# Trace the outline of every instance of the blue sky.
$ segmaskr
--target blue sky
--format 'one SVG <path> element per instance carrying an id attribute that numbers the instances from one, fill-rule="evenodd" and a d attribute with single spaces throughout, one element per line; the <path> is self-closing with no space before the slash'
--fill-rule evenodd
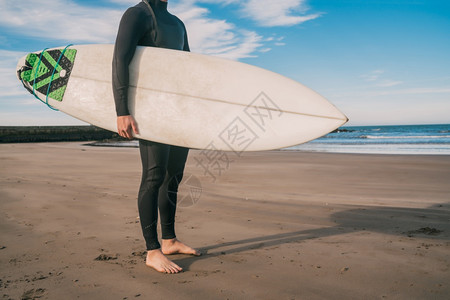
<path id="1" fill-rule="evenodd" d="M 446 0 L 260 0 L 237 1 L 233 0 L 169 0 L 169 10 L 181 18 L 186 24 L 192 51 L 237 60 L 271 70 L 298 81 L 320 93 L 344 112 L 350 119 L 349 125 L 425 124 L 440 123 L 450 123 L 450 1 Z M 139 2 L 139 0 L 34 0 L 32 5 L 23 5 L 23 1 L 11 0 L 1 0 L 0 8 L 0 126 L 15 125 L 72 125 L 84 123 L 62 113 L 48 109 L 22 88 L 15 76 L 15 66 L 19 58 L 29 52 L 69 44 L 113 43 L 121 15 L 126 8 Z"/>

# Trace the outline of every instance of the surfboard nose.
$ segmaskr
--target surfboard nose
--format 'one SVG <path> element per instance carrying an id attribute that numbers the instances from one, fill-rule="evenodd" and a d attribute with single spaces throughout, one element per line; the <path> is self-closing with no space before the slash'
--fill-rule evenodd
<path id="1" fill-rule="evenodd" d="M 327 99 L 321 95 L 313 91 L 314 94 L 309 96 L 312 104 L 313 102 L 318 105 L 315 109 L 317 109 L 317 115 L 322 115 L 323 117 L 330 118 L 338 120 L 339 126 L 343 125 L 349 121 L 349 118 L 337 107 Z M 310 108 L 313 109 L 310 111 L 314 111 L 314 108 Z"/>
<path id="2" fill-rule="evenodd" d="M 342 115 L 344 123 L 343 124 L 347 123 L 349 120 L 349 119 L 343 112 L 338 109 L 339 111 Z"/>
<path id="3" fill-rule="evenodd" d="M 342 120 L 343 124 L 341 126 L 348 122 L 349 120 L 349 118 L 341 111 L 335 107 L 337 111 L 338 111 L 340 115 L 340 119 Z"/>
<path id="4" fill-rule="evenodd" d="M 330 102 L 329 102 L 330 104 L 333 108 L 332 116 L 337 119 L 341 120 L 343 123 L 344 124 L 348 122 L 349 120 L 349 119 L 346 115 Z"/>
<path id="5" fill-rule="evenodd" d="M 328 118 L 326 119 L 334 120 L 334 124 L 335 125 L 331 126 L 335 128 L 328 130 L 330 131 L 334 130 L 342 126 L 348 122 L 349 118 L 340 110 L 333 104 L 324 98 L 322 99 L 327 101 L 327 112 L 322 115 L 323 118 Z"/>

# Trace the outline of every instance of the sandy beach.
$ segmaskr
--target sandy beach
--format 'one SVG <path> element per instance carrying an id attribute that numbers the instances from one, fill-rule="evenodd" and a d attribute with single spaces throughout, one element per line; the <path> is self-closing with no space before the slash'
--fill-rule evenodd
<path id="1" fill-rule="evenodd" d="M 376 155 L 341 154 L 276 151 L 247 153 L 239 157 L 230 153 L 226 160 L 220 159 L 222 170 L 203 168 L 201 162 L 210 157 L 207 153 L 191 150 L 186 169 L 187 179 L 180 191 L 181 199 L 177 215 L 177 238 L 204 252 L 201 257 L 176 255 L 171 258 L 185 270 L 177 275 L 160 274 L 144 265 L 145 245 L 141 234 L 136 199 L 141 170 L 138 149 L 83 146 L 81 142 L 62 143 L 0 144 L 0 294 L 3 299 L 450 299 L 450 156 Z"/>

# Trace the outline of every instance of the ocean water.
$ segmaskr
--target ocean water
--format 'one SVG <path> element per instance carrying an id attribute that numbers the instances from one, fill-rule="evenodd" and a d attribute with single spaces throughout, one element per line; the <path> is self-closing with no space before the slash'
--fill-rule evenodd
<path id="1" fill-rule="evenodd" d="M 450 155 L 450 124 L 442 125 L 408 125 L 386 126 L 356 126 L 342 127 L 336 132 L 331 133 L 323 137 L 304 144 L 288 148 L 285 150 L 294 150 L 320 152 L 349 153 L 386 154 L 399 154 Z"/>
<path id="2" fill-rule="evenodd" d="M 397 154 L 430 155 L 450 155 L 450 124 L 443 125 L 409 125 L 387 126 L 356 126 L 342 127 L 337 131 L 305 144 L 283 149 L 288 150 L 316 152 L 351 153 L 374 154 Z M 138 147 L 138 141 L 126 141 L 124 142 L 98 142 L 92 143 L 97 146 L 130 147 Z"/>

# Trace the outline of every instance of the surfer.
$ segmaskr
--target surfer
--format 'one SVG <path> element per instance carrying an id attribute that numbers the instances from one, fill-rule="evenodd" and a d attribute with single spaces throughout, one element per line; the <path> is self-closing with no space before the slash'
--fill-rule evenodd
<path id="1" fill-rule="evenodd" d="M 147 249 L 146 264 L 160 272 L 167 273 L 178 273 L 183 269 L 165 256 L 177 253 L 200 255 L 199 251 L 192 248 L 179 241 L 176 237 L 174 228 L 178 185 L 182 178 L 189 149 L 181 147 L 169 145 L 143 140 L 139 140 L 139 145 L 143 171 L 138 196 L 138 206 L 141 226 Z M 119 135 L 131 139 L 134 133 L 138 135 L 138 125 L 130 114 L 128 106 L 129 64 L 133 57 L 137 46 L 151 46 L 177 50 L 190 51 L 185 27 L 182 21 L 167 11 L 167 0 L 142 0 L 142 2 L 126 10 L 121 19 L 116 40 L 113 61 L 113 88 L 117 117 L 117 126 Z M 160 211 L 162 239 L 161 245 L 158 241 L 157 230 L 158 206 Z"/>

